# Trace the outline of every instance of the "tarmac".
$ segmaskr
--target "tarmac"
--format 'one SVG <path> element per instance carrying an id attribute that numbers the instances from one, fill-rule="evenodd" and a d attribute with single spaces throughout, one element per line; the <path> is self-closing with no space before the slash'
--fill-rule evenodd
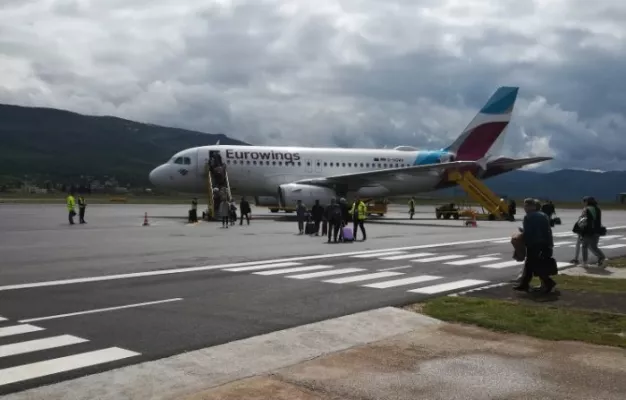
<path id="1" fill-rule="evenodd" d="M 416 219 L 409 222 L 405 207 L 391 207 L 388 216 L 367 221 L 368 241 L 345 244 L 327 244 L 325 238 L 297 235 L 297 222 L 284 215 L 254 209 L 252 224 L 222 229 L 219 223 L 186 224 L 187 206 L 135 205 L 90 205 L 86 217 L 88 224 L 68 226 L 64 205 L 4 205 L 0 205 L 0 250 L 2 257 L 0 288 L 0 394 L 16 392 L 6 398 L 62 398 L 71 389 L 77 398 L 175 398 L 191 387 L 199 390 L 296 365 L 300 362 L 423 328 L 424 322 L 412 313 L 408 323 L 384 323 L 383 314 L 391 307 L 457 291 L 506 282 L 517 274 L 517 265 L 511 261 L 509 239 L 521 222 L 479 221 L 477 228 L 465 227 L 462 221 L 434 219 L 434 207 L 418 207 Z M 168 376 L 164 371 L 171 360 L 230 345 L 252 339 L 263 368 L 238 375 L 224 367 L 233 354 L 223 353 L 224 363 L 217 358 L 179 360 L 189 367 L 182 376 Z M 610 232 L 601 243 L 610 258 L 626 252 L 626 213 L 606 210 L 603 215 Z M 569 269 L 573 243 L 570 232 L 578 211 L 559 211 L 563 224 L 555 228 L 556 255 L 562 269 Z M 344 339 L 321 335 L 335 331 L 315 325 L 373 311 L 373 316 L 345 329 Z M 270 334 L 300 329 L 305 325 L 313 330 L 299 332 L 308 340 L 301 344 L 284 341 L 267 348 Z M 139 377 L 150 382 L 141 395 L 131 395 Z M 206 370 L 218 366 L 218 380 L 208 379 Z M 202 377 L 200 386 L 187 386 L 189 378 Z M 25 346 L 42 345 L 42 351 L 24 351 Z M 143 368 L 145 375 L 128 372 L 127 368 Z M 249 351 L 247 360 L 239 363 L 245 371 L 252 358 Z M 148 213 L 150 226 L 142 227 L 144 212 Z M 275 387 L 276 382 L 256 384 Z"/>

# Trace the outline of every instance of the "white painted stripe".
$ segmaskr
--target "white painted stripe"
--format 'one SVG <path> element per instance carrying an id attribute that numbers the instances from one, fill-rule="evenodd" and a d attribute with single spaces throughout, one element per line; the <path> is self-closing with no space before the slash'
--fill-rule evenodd
<path id="1" fill-rule="evenodd" d="M 398 251 L 387 251 L 385 252 L 355 255 L 351 257 L 356 258 L 373 258 L 383 256 L 389 256 L 393 255 L 402 254 L 406 252 Z"/>
<path id="2" fill-rule="evenodd" d="M 492 254 L 487 254 L 476 256 L 479 257 L 489 257 L 498 256 L 502 254 L 500 253 L 490 253 Z"/>
<path id="3" fill-rule="evenodd" d="M 33 340 L 0 346 L 0 358 L 49 349 L 75 344 L 86 342 L 89 340 L 70 335 L 61 335 L 59 336 Z"/>
<path id="4" fill-rule="evenodd" d="M 139 353 L 134 352 L 119 348 L 112 347 L 110 348 L 63 357 L 23 365 L 0 370 L 0 386 L 6 385 L 32 379 L 72 370 L 119 360 L 140 355 Z"/>
<path id="5" fill-rule="evenodd" d="M 521 262 L 513 260 L 514 261 L 508 261 L 491 264 L 484 265 L 480 266 L 483 268 L 498 269 L 512 267 L 516 266 L 520 266 L 524 264 L 524 262 Z"/>
<path id="6" fill-rule="evenodd" d="M 392 287 L 394 287 L 416 283 L 425 282 L 440 279 L 443 277 L 436 276 L 422 275 L 423 276 L 412 277 L 401 279 L 380 282 L 372 284 L 362 285 L 364 287 L 377 288 L 382 289 Z"/>
<path id="7" fill-rule="evenodd" d="M 558 233 L 553 233 L 553 236 L 556 237 L 564 237 L 577 236 L 577 234 L 570 232 L 562 232 Z"/>
<path id="8" fill-rule="evenodd" d="M 45 329 L 40 327 L 32 325 L 26 324 L 24 325 L 16 325 L 0 328 L 0 337 L 4 337 L 14 335 L 33 332 L 44 330 Z"/>
<path id="9" fill-rule="evenodd" d="M 399 272 L 394 272 L 391 271 L 387 272 L 382 272 L 353 276 L 328 280 L 322 282 L 330 283 L 341 284 L 375 279 L 384 278 L 392 276 L 403 275 L 403 273 Z"/>
<path id="10" fill-rule="evenodd" d="M 511 242 L 511 238 L 506 238 L 508 239 L 504 239 L 491 241 L 491 243 L 500 244 L 509 243 Z"/>
<path id="11" fill-rule="evenodd" d="M 554 246 L 557 246 L 566 245 L 571 244 L 576 242 L 568 241 L 563 241 L 559 242 L 554 242 L 554 244 L 553 242 Z"/>
<path id="12" fill-rule="evenodd" d="M 424 294 L 431 294 L 440 293 L 453 290 L 472 286 L 481 285 L 488 283 L 490 281 L 479 280 L 467 279 L 453 282 L 436 285 L 411 290 L 407 291 L 409 292 Z"/>
<path id="13" fill-rule="evenodd" d="M 225 269 L 225 271 L 234 272 L 250 271 L 266 269 L 286 267 L 301 265 L 301 263 L 293 262 L 286 262 L 284 263 L 279 263 L 260 265 L 250 266 L 237 268 L 233 268 Z"/>
<path id="14" fill-rule="evenodd" d="M 623 236 L 624 235 L 605 235 L 607 236 L 602 236 L 600 239 L 600 240 L 613 239 L 619 238 Z"/>
<path id="15" fill-rule="evenodd" d="M 7 319 L 3 317 L 0 316 L 0 322 L 6 321 Z"/>
<path id="16" fill-rule="evenodd" d="M 133 273 L 108 275 L 51 281 L 46 281 L 0 286 L 0 291 L 16 290 L 34 288 L 75 284 L 146 277 L 183 273 L 198 272 L 238 267 L 284 262 L 314 260 L 333 258 L 345 257 L 353 255 L 371 253 L 379 253 L 383 251 L 405 251 L 436 248 L 459 245 L 483 243 L 487 241 L 510 239 L 502 237 L 503 238 L 478 239 L 463 241 L 450 242 L 420 245 L 395 248 L 328 254 L 294 257 L 278 259 L 235 263 L 217 265 L 170 269 L 164 270 L 157 270 Z M 614 227 L 607 227 L 607 229 L 625 229 L 626 226 L 616 226 Z M 560 233 L 553 233 L 557 235 Z"/>
<path id="17" fill-rule="evenodd" d="M 315 265 L 313 266 L 298 267 L 294 268 L 282 269 L 266 271 L 259 272 L 255 272 L 252 274 L 263 275 L 270 275 L 285 274 L 295 272 L 307 271 L 325 269 L 333 268 L 333 266 L 321 265 Z"/>
<path id="18" fill-rule="evenodd" d="M 557 269 L 561 269 L 572 265 L 574 264 L 567 262 L 557 262 Z"/>
<path id="19" fill-rule="evenodd" d="M 452 261 L 444 263 L 444 264 L 451 265 L 460 265 L 458 266 L 473 264 L 477 264 L 490 261 L 494 261 L 500 259 L 499 257 L 481 257 L 479 258 L 468 259 L 457 261 Z"/>
<path id="20" fill-rule="evenodd" d="M 612 249 L 626 247 L 626 244 L 611 244 L 613 245 L 599 246 L 603 249 Z"/>
<path id="21" fill-rule="evenodd" d="M 467 256 L 461 255 L 445 255 L 441 256 L 433 257 L 422 259 L 411 260 L 409 261 L 418 262 L 431 262 L 447 260 L 456 259 L 465 257 Z"/>
<path id="22" fill-rule="evenodd" d="M 376 271 L 389 271 L 403 269 L 407 269 L 415 267 L 411 265 L 408 265 L 406 266 L 393 267 L 389 268 L 379 269 Z"/>
<path id="23" fill-rule="evenodd" d="M 169 299 L 149 302 L 137 303 L 128 305 L 96 309 L 76 312 L 56 315 L 44 317 L 34 318 L 21 320 L 18 322 L 23 323 L 41 321 L 68 317 L 82 315 L 104 312 L 125 309 L 145 306 L 165 303 L 184 300 L 181 298 L 173 298 Z"/>
<path id="24" fill-rule="evenodd" d="M 412 254 L 406 254 L 395 256 L 381 258 L 381 260 L 388 260 L 392 261 L 405 259 L 423 257 L 435 255 L 434 253 L 414 253 Z"/>
<path id="25" fill-rule="evenodd" d="M 304 274 L 287 276 L 287 278 L 298 279 L 305 279 L 322 277 L 335 275 L 346 274 L 356 272 L 364 271 L 366 269 L 360 268 L 344 268 L 346 269 L 341 269 L 325 271 Z"/>

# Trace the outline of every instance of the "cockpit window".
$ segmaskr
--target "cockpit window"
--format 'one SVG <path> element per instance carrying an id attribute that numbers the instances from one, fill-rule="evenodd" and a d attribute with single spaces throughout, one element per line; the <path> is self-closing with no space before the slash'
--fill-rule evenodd
<path id="1" fill-rule="evenodd" d="M 175 164 L 183 164 L 183 157 L 177 157 L 174 161 Z"/>
<path id="2" fill-rule="evenodd" d="M 184 157 L 183 160 L 185 165 L 190 165 L 191 163 L 191 159 L 188 157 Z"/>

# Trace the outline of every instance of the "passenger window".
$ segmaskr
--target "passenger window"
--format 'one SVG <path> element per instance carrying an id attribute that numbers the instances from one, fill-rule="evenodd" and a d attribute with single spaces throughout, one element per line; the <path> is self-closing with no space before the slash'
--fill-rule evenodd
<path id="1" fill-rule="evenodd" d="M 325 167 L 329 164 L 327 162 L 324 162 L 324 167 Z"/>
<path id="2" fill-rule="evenodd" d="M 363 167 L 363 163 L 360 163 L 360 167 L 362 168 Z"/>
<path id="3" fill-rule="evenodd" d="M 298 166 L 301 166 L 301 162 L 298 162 Z"/>
<path id="4" fill-rule="evenodd" d="M 348 163 L 348 167 L 351 167 L 352 166 L 351 163 Z"/>
<path id="5" fill-rule="evenodd" d="M 282 161 L 279 161 L 278 164 L 280 166 L 282 166 Z"/>
<path id="6" fill-rule="evenodd" d="M 342 163 L 342 167 L 345 167 L 347 165 L 344 163 Z"/>

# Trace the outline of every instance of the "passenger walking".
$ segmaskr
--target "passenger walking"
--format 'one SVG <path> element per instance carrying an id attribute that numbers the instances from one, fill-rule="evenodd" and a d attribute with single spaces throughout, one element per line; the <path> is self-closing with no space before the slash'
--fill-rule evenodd
<path id="1" fill-rule="evenodd" d="M 66 205 L 68 212 L 69 225 L 73 225 L 74 223 L 74 219 L 73 219 L 76 214 L 75 209 L 75 202 L 74 193 L 73 191 L 67 196 L 66 201 Z"/>
<path id="2" fill-rule="evenodd" d="M 304 224 L 306 217 L 306 207 L 302 202 L 301 200 L 297 200 L 296 212 L 298 225 L 299 234 L 302 235 L 304 234 Z"/>
<path id="3" fill-rule="evenodd" d="M 222 221 L 222 227 L 224 228 L 228 228 L 229 226 L 230 209 L 228 201 L 226 197 L 222 197 L 219 209 L 219 211 Z"/>
<path id="4" fill-rule="evenodd" d="M 315 225 L 314 230 L 315 228 L 315 236 L 319 236 L 319 233 L 320 225 L 324 215 L 324 209 L 321 205 L 319 200 L 316 200 L 315 203 L 312 208 L 311 213 L 313 221 Z"/>
<path id="5" fill-rule="evenodd" d="M 533 199 L 524 199 L 524 208 L 526 214 L 523 220 L 523 230 L 522 228 L 523 239 L 526 249 L 526 257 L 522 279 L 518 285 L 514 287 L 514 290 L 521 291 L 529 291 L 532 278 L 534 274 L 539 277 L 542 284 L 539 290 L 545 293 L 549 293 L 557 283 L 549 277 L 557 273 L 556 261 L 552 258 L 554 245 L 551 227 L 549 218 L 542 212 L 537 209 L 537 201 Z"/>
<path id="6" fill-rule="evenodd" d="M 86 222 L 84 218 L 85 216 L 86 206 L 86 202 L 83 196 L 79 194 L 78 198 L 79 214 L 79 220 L 80 224 L 86 224 Z"/>
<path id="7" fill-rule="evenodd" d="M 357 227 L 359 227 L 362 233 L 363 239 L 361 240 L 366 241 L 366 232 L 364 226 L 364 222 L 366 218 L 367 208 L 364 202 L 360 200 L 359 196 L 356 196 L 355 200 L 350 211 L 353 219 L 353 235 L 355 242 L 357 237 Z"/>
<path id="8" fill-rule="evenodd" d="M 229 207 L 230 225 L 232 225 L 234 226 L 237 220 L 237 208 L 235 203 L 234 200 L 231 200 Z"/>
<path id="9" fill-rule="evenodd" d="M 343 216 L 340 205 L 336 203 L 336 201 L 333 197 L 330 204 L 327 208 L 326 217 L 328 224 L 328 243 L 332 242 L 331 241 L 331 234 L 334 243 L 338 243 L 338 236 L 342 227 L 344 226 L 343 220 Z"/>
<path id="10" fill-rule="evenodd" d="M 409 201 L 409 215 L 411 220 L 412 220 L 415 213 L 415 199 L 416 198 L 412 197 L 411 198 Z"/>
<path id="11" fill-rule="evenodd" d="M 606 234 L 606 230 L 602 225 L 602 213 L 596 201 L 593 197 L 589 196 L 582 199 L 585 206 L 581 215 L 578 221 L 578 224 L 581 229 L 582 243 L 582 265 L 587 267 L 588 257 L 588 250 L 591 250 L 597 258 L 597 264 L 599 267 L 603 267 L 606 257 L 602 251 L 598 247 L 600 236 Z"/>
<path id="12" fill-rule="evenodd" d="M 247 222 L 248 226 L 250 224 L 250 220 L 251 208 L 249 202 L 244 198 L 246 197 L 242 197 L 240 203 L 240 225 L 243 225 L 243 219 L 245 215 Z"/>
<path id="13" fill-rule="evenodd" d="M 193 198 L 192 200 L 191 207 L 189 214 L 188 222 L 190 223 L 194 223 L 198 222 L 197 211 L 197 207 L 198 203 L 197 198 Z"/>

